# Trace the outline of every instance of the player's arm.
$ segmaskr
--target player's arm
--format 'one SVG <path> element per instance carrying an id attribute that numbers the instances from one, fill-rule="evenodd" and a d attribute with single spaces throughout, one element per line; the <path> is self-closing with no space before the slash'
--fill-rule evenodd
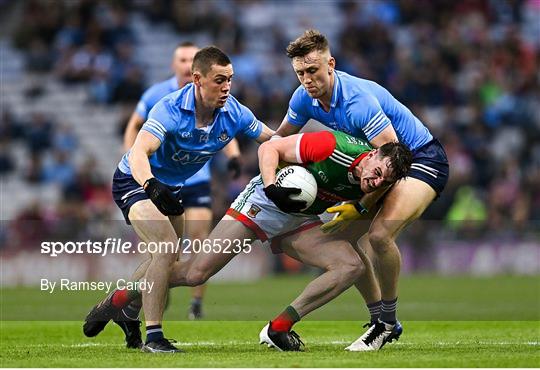
<path id="1" fill-rule="evenodd" d="M 368 140 L 373 147 L 377 148 L 388 142 L 395 142 L 399 141 L 398 137 L 393 127 L 390 119 L 383 110 L 378 100 L 372 95 L 366 94 L 356 96 L 347 102 L 346 114 L 349 121 L 354 126 L 362 130 Z"/>
<path id="2" fill-rule="evenodd" d="M 262 144 L 261 145 L 258 150 L 259 166 L 264 185 L 274 184 L 276 179 L 276 170 L 278 167 L 280 160 L 290 163 L 299 163 L 296 156 L 297 143 L 301 136 L 297 134 L 275 140 L 267 141 Z"/>
<path id="3" fill-rule="evenodd" d="M 234 138 L 223 148 L 223 152 L 225 156 L 229 159 L 237 157 L 239 157 L 241 153 L 240 152 L 238 141 Z"/>
<path id="4" fill-rule="evenodd" d="M 373 147 L 378 148 L 386 143 L 391 142 L 398 142 L 399 140 L 395 131 L 392 125 L 391 124 L 387 126 L 381 131 L 381 132 L 374 137 L 370 139 L 370 143 Z"/>
<path id="5" fill-rule="evenodd" d="M 135 180 L 142 186 L 144 186 L 145 181 L 153 177 L 149 161 L 149 157 L 160 147 L 161 141 L 151 133 L 142 129 L 136 137 L 135 141 L 131 149 L 128 159 L 132 174 Z"/>
<path id="6" fill-rule="evenodd" d="M 305 110 L 306 106 L 311 106 L 312 100 L 300 85 L 293 94 L 289 102 L 289 106 L 286 114 L 276 132 L 276 136 L 285 137 L 293 135 L 298 133 L 302 127 L 306 124 L 310 117 L 310 113 Z"/>
<path id="7" fill-rule="evenodd" d="M 272 201 L 280 210 L 286 213 L 298 212 L 306 207 L 306 201 L 294 200 L 289 196 L 301 193 L 301 189 L 290 187 L 279 187 L 275 185 L 276 178 L 275 173 L 279 163 L 280 159 L 292 163 L 297 163 L 295 152 L 296 145 L 301 135 L 295 135 L 287 137 L 264 142 L 259 148 L 258 154 L 259 158 L 259 165 L 264 185 L 264 191 L 268 199 Z"/>
<path id="8" fill-rule="evenodd" d="M 137 135 L 141 128 L 145 120 L 140 114 L 135 111 L 131 115 L 124 133 L 123 143 L 123 147 L 125 151 L 129 150 L 135 142 Z"/>
<path id="9" fill-rule="evenodd" d="M 255 139 L 258 143 L 262 143 L 266 142 L 275 135 L 275 131 L 268 127 L 268 126 L 261 122 L 262 129 L 259 136 Z"/>
<path id="10" fill-rule="evenodd" d="M 223 149 L 224 155 L 228 158 L 227 169 L 231 172 L 234 179 L 238 178 L 241 174 L 242 170 L 240 159 L 240 152 L 239 145 L 237 140 L 233 138 Z"/>
<path id="11" fill-rule="evenodd" d="M 128 159 L 130 166 L 132 175 L 137 182 L 142 186 L 150 199 L 162 214 L 167 215 L 179 215 L 183 214 L 184 210 L 181 203 L 177 199 L 168 187 L 153 176 L 149 160 L 149 156 L 153 154 L 161 145 L 161 140 L 151 133 L 145 130 L 140 130 L 137 136 L 135 142 L 130 151 Z"/>
<path id="12" fill-rule="evenodd" d="M 281 137 L 285 137 L 290 136 L 296 134 L 300 131 L 301 127 L 301 126 L 296 125 L 289 123 L 287 114 L 283 120 L 278 129 L 276 130 L 275 135 Z"/>

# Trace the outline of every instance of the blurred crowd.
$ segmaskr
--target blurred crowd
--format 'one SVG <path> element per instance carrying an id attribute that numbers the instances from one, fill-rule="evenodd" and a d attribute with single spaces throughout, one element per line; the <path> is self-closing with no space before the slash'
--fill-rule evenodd
<path id="1" fill-rule="evenodd" d="M 540 220 L 540 0 L 364 0 L 325 2 L 336 8 L 340 26 L 331 37 L 331 50 L 337 61 L 337 69 L 378 82 L 412 110 L 443 143 L 450 161 L 451 176 L 445 192 L 427 211 L 423 218 L 445 220 L 448 230 L 463 233 L 478 229 L 519 233 L 526 229 L 533 230 Z M 254 0 L 220 0 L 190 1 L 178 0 L 100 1 L 87 0 L 54 2 L 30 0 L 25 2 L 22 18 L 12 34 L 12 45 L 24 51 L 28 72 L 51 74 L 66 84 L 87 84 L 92 102 L 100 104 L 122 104 L 127 114 L 122 127 L 144 89 L 152 83 L 145 75 L 145 60 L 136 59 L 137 36 L 130 21 L 132 14 L 141 14 L 153 25 L 170 24 L 183 40 L 202 33 L 230 55 L 235 69 L 233 94 L 253 111 L 259 119 L 276 128 L 285 114 L 290 96 L 298 84 L 284 50 L 291 38 L 285 27 L 290 24 L 302 29 L 319 26 L 309 20 L 310 9 L 319 3 L 302 1 L 307 11 L 296 19 L 275 19 L 275 2 Z M 80 169 L 69 166 L 69 153 L 77 149 L 77 140 L 68 127 L 50 122 L 44 116 L 34 115 L 29 123 L 4 114 L 0 144 L 0 173 L 16 170 L 5 148 L 6 141 L 18 140 L 29 147 L 35 167 L 19 174 L 30 182 L 56 182 L 65 189 L 64 194 L 83 193 L 81 182 L 103 189 L 110 179 L 90 179 L 95 164 L 91 160 Z M 256 149 L 250 142 L 242 140 L 244 176 L 227 187 L 215 187 L 215 217 L 220 217 L 228 205 L 257 170 Z M 214 162 L 218 181 L 227 176 L 222 159 Z M 51 152 L 49 164 L 40 163 L 43 151 Z"/>

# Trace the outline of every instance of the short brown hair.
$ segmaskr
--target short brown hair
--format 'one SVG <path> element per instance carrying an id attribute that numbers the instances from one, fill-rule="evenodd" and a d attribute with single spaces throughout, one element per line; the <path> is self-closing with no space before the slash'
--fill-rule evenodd
<path id="1" fill-rule="evenodd" d="M 412 153 L 408 147 L 405 144 L 397 142 L 389 142 L 379 147 L 379 155 L 382 157 L 390 157 L 390 166 L 392 169 L 392 182 L 398 181 L 400 179 L 406 177 L 408 173 L 412 163 L 413 158 Z"/>
<path id="2" fill-rule="evenodd" d="M 197 48 L 197 44 L 196 46 L 193 42 L 188 41 L 185 41 L 178 43 L 175 49 L 175 50 L 179 48 L 188 47 L 193 47 Z"/>
<path id="3" fill-rule="evenodd" d="M 313 29 L 310 29 L 305 31 L 302 35 L 295 40 L 290 43 L 286 49 L 287 55 L 291 59 L 295 57 L 302 57 L 306 55 L 315 50 L 323 52 L 329 50 L 329 44 L 327 38 L 323 34 L 318 31 Z"/>
<path id="4" fill-rule="evenodd" d="M 198 71 L 205 76 L 211 69 L 212 65 L 216 64 L 222 66 L 226 66 L 232 63 L 229 58 L 223 51 L 218 48 L 214 46 L 209 46 L 200 50 L 195 54 L 194 59 L 192 65 L 192 72 Z"/>

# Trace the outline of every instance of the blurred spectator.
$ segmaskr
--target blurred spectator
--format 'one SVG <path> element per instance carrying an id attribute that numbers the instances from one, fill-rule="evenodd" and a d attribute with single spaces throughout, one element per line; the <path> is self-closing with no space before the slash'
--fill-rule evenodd
<path id="1" fill-rule="evenodd" d="M 15 163 L 9 149 L 9 140 L 6 138 L 0 136 L 0 176 L 2 176 L 11 173 L 15 168 Z"/>
<path id="2" fill-rule="evenodd" d="M 57 184 L 63 188 L 68 186 L 72 184 L 75 180 L 76 170 L 74 164 L 70 160 L 69 155 L 65 152 L 57 150 L 53 154 L 53 156 L 49 162 L 45 164 L 43 171 L 43 179 L 45 182 Z"/>
<path id="3" fill-rule="evenodd" d="M 40 242 L 47 239 L 49 235 L 49 225 L 45 211 L 40 201 L 36 199 L 20 211 L 20 212 L 11 223 L 11 231 L 9 241 L 9 245 L 19 250 L 22 249 L 34 249 L 39 247 Z"/>
<path id="4" fill-rule="evenodd" d="M 25 137 L 28 148 L 33 154 L 38 154 L 50 148 L 52 143 L 52 139 L 54 132 L 54 124 L 42 113 L 35 113 L 30 116 L 30 121 L 25 129 L 26 133 Z"/>
<path id="5" fill-rule="evenodd" d="M 43 168 L 42 159 L 41 155 L 35 152 L 31 152 L 27 163 L 26 167 L 23 172 L 23 177 L 28 183 L 35 184 L 41 183 L 43 180 Z"/>
<path id="6" fill-rule="evenodd" d="M 54 149 L 67 153 L 72 153 L 77 149 L 78 145 L 78 141 L 77 137 L 73 131 L 72 127 L 64 124 L 59 125 L 54 134 L 53 139 L 53 145 Z"/>

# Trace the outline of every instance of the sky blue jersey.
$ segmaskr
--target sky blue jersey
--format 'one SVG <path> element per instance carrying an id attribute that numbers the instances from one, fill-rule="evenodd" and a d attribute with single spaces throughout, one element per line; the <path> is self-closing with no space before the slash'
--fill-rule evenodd
<path id="1" fill-rule="evenodd" d="M 141 129 L 149 132 L 155 136 L 161 141 L 161 146 L 149 158 L 152 173 L 159 180 L 167 185 L 176 186 L 183 185 L 187 179 L 201 169 L 214 154 L 228 144 L 236 135 L 240 133 L 252 138 L 258 138 L 262 131 L 262 124 L 249 109 L 238 102 L 231 94 L 224 107 L 217 110 L 211 125 L 200 129 L 196 128 L 195 107 L 195 86 L 191 83 L 183 88 L 166 96 L 157 103 L 151 110 L 147 120 Z M 122 158 L 118 166 L 120 170 L 126 174 L 132 174 L 128 161 L 129 151 Z"/>
<path id="2" fill-rule="evenodd" d="M 179 90 L 178 80 L 175 75 L 173 77 L 153 85 L 144 92 L 136 107 L 135 111 L 145 120 L 147 119 L 150 111 L 162 98 L 171 93 Z M 211 177 L 210 162 L 209 160 L 200 170 L 188 179 L 187 179 L 184 186 L 190 186 L 204 182 L 209 182 Z"/>
<path id="3" fill-rule="evenodd" d="M 388 126 L 392 124 L 400 142 L 404 143 L 412 150 L 419 148 L 433 139 L 431 134 L 418 118 L 413 115 L 411 111 L 397 100 L 383 87 L 372 81 L 358 78 L 341 71 L 334 71 L 335 80 L 331 103 L 330 112 L 325 112 L 317 100 L 310 97 L 302 85 L 297 88 L 290 100 L 287 116 L 288 123 L 302 127 L 309 119 L 313 119 L 335 130 L 341 131 L 362 139 L 370 141 Z"/>

